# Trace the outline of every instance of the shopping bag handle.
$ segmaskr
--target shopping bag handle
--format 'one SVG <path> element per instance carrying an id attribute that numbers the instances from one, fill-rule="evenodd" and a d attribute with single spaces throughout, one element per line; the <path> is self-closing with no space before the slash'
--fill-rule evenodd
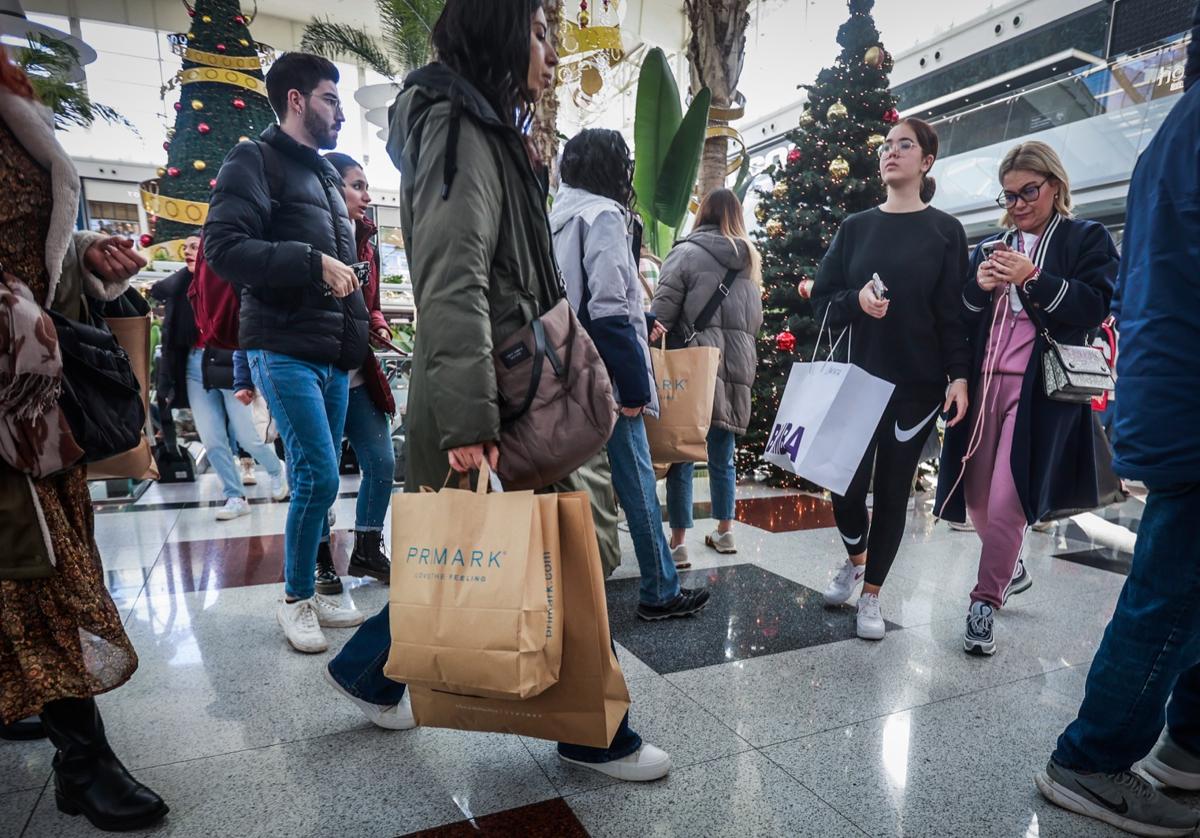
<path id="1" fill-rule="evenodd" d="M 502 493 L 504 489 L 498 475 L 492 470 L 485 457 L 482 461 L 478 470 L 479 478 L 474 492 L 479 495 L 487 494 L 489 490 L 494 493 Z M 470 490 L 469 472 L 460 472 L 459 477 L 459 489 Z M 444 489 L 448 487 L 452 478 L 456 473 L 452 467 L 448 472 L 442 487 Z"/>
<path id="2" fill-rule="evenodd" d="M 851 338 L 847 339 L 848 349 L 848 359 L 850 355 L 852 336 L 852 326 L 848 326 L 843 329 L 836 342 L 833 341 L 831 329 L 829 337 L 830 349 L 828 354 L 826 360 L 831 360 L 842 340 L 849 332 Z M 821 336 L 825 333 L 830 306 L 826 305 L 825 311 L 822 322 L 814 348 L 812 362 L 816 362 L 820 347 Z"/>

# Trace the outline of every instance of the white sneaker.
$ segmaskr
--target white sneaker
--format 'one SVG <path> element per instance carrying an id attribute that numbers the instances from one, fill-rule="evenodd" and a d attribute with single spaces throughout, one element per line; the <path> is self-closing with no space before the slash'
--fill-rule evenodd
<path id="1" fill-rule="evenodd" d="M 336 514 L 335 510 L 331 507 L 327 513 L 327 522 L 330 529 L 332 529 L 336 523 Z"/>
<path id="2" fill-rule="evenodd" d="M 224 505 L 216 514 L 216 519 L 220 521 L 226 521 L 235 519 L 249 514 L 251 510 L 247 500 L 243 497 L 232 497 L 227 499 Z"/>
<path id="3" fill-rule="evenodd" d="M 724 533 L 715 531 L 705 538 L 706 545 L 714 549 L 719 553 L 724 554 L 735 554 L 737 551 L 732 531 Z"/>
<path id="4" fill-rule="evenodd" d="M 277 610 L 277 620 L 284 631 L 290 645 L 298 651 L 306 653 L 319 653 L 327 650 L 328 644 L 321 630 L 316 606 L 312 598 L 289 603 L 285 600 L 281 601 Z"/>
<path id="5" fill-rule="evenodd" d="M 411 708 L 409 691 L 406 690 L 400 703 L 390 706 L 373 704 L 358 698 L 347 691 L 333 676 L 326 667 L 323 671 L 325 679 L 330 686 L 343 697 L 356 705 L 369 720 L 378 727 L 390 730 L 408 730 L 417 726 Z"/>
<path id="6" fill-rule="evenodd" d="M 863 581 L 866 569 L 865 565 L 854 565 L 848 557 L 845 562 L 829 585 L 824 593 L 825 604 L 832 606 L 843 604 L 853 595 Z"/>
<path id="7" fill-rule="evenodd" d="M 856 629 L 858 638 L 869 640 L 880 640 L 884 638 L 886 629 L 885 623 L 882 617 L 879 602 L 878 594 L 864 594 L 858 599 Z"/>
<path id="8" fill-rule="evenodd" d="M 281 467 L 281 470 L 278 475 L 271 478 L 271 493 L 274 500 L 278 501 L 282 501 L 288 498 L 290 492 L 285 469 Z"/>
<path id="9" fill-rule="evenodd" d="M 245 457 L 240 459 L 241 473 L 241 482 L 245 485 L 256 485 L 257 481 L 255 466 L 255 461 L 251 458 Z"/>
<path id="10" fill-rule="evenodd" d="M 365 621 L 365 615 L 355 607 L 350 597 L 336 597 L 318 593 L 314 595 L 313 600 L 319 623 L 323 627 L 345 628 L 358 626 Z"/>
<path id="11" fill-rule="evenodd" d="M 639 750 L 625 758 L 601 763 L 588 763 L 575 760 L 559 755 L 563 761 L 596 771 L 622 781 L 635 782 L 645 782 L 660 779 L 668 774 L 672 765 L 670 756 L 664 751 L 650 744 L 643 744 Z"/>
<path id="12" fill-rule="evenodd" d="M 1039 522 L 1031 525 L 1031 529 L 1036 532 L 1045 534 L 1055 531 L 1056 521 L 1047 521 L 1045 522 Z"/>
<path id="13" fill-rule="evenodd" d="M 691 564 L 687 546 L 686 544 L 682 544 L 671 549 L 671 554 L 674 565 L 677 570 L 687 569 L 691 567 Z"/>
<path id="14" fill-rule="evenodd" d="M 961 523 L 950 521 L 947 522 L 949 529 L 958 532 L 975 532 L 975 528 L 969 519 Z"/>

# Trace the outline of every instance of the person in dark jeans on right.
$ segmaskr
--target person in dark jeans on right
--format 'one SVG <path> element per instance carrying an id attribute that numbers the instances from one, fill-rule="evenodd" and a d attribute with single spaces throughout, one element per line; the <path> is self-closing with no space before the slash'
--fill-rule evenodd
<path id="1" fill-rule="evenodd" d="M 1200 83 L 1200 10 L 1198 6 L 1185 78 L 1185 92 L 1137 163 L 1128 194 L 1125 239 L 1114 314 L 1122 329 L 1114 441 L 1114 469 L 1123 477 L 1143 481 L 1149 490 L 1130 573 L 1089 673 L 1079 717 L 1065 729 L 1046 769 L 1035 778 L 1041 794 L 1060 806 L 1142 836 L 1185 836 L 1200 828 L 1200 814 L 1168 796 L 1131 770 L 1142 759 L 1144 770 L 1169 788 L 1200 790 L 1200 561 L 1200 438 L 1179 426 L 1200 414 L 1200 232 Z"/>

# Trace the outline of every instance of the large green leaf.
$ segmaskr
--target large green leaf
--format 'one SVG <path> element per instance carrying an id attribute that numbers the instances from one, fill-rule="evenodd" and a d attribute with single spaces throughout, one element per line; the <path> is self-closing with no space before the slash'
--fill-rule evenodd
<path id="1" fill-rule="evenodd" d="M 647 52 L 640 71 L 637 94 L 634 126 L 635 152 L 634 186 L 638 196 L 639 209 L 647 219 L 647 226 L 650 226 L 657 185 L 673 139 L 681 123 L 682 113 L 678 88 L 664 52 L 656 47 Z"/>
<path id="2" fill-rule="evenodd" d="M 712 92 L 707 88 L 703 88 L 696 94 L 671 142 L 660 172 L 654 195 L 653 211 L 660 222 L 677 228 L 685 216 L 698 174 L 701 155 L 705 141 Z"/>

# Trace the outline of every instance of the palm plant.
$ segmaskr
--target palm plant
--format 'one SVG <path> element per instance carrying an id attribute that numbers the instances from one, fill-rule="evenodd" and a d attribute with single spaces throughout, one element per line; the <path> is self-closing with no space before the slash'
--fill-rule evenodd
<path id="1" fill-rule="evenodd" d="M 691 33 L 687 51 L 691 71 L 693 91 L 707 86 L 712 92 L 713 110 L 710 129 L 701 164 L 699 195 L 703 196 L 713 189 L 723 186 L 728 172 L 728 134 L 722 131 L 728 124 L 728 118 L 737 118 L 739 96 L 737 88 L 745 56 L 746 32 L 750 20 L 748 9 L 750 0 L 684 0 Z"/>
<path id="2" fill-rule="evenodd" d="M 79 53 L 72 45 L 65 41 L 42 34 L 37 40 L 30 40 L 29 45 L 16 50 L 15 63 L 28 75 L 36 96 L 53 114 L 56 128 L 63 129 L 72 126 L 88 128 L 98 119 L 126 127 L 138 133 L 132 123 L 112 107 L 93 101 L 84 85 L 69 81 L 70 72 L 79 65 Z"/>
<path id="3" fill-rule="evenodd" d="M 445 4 L 445 0 L 375 0 L 380 17 L 381 37 L 377 38 L 366 31 L 348 24 L 336 22 L 330 18 L 314 18 L 306 27 L 301 40 L 301 49 L 329 58 L 350 57 L 392 80 L 429 62 L 432 29 Z"/>

